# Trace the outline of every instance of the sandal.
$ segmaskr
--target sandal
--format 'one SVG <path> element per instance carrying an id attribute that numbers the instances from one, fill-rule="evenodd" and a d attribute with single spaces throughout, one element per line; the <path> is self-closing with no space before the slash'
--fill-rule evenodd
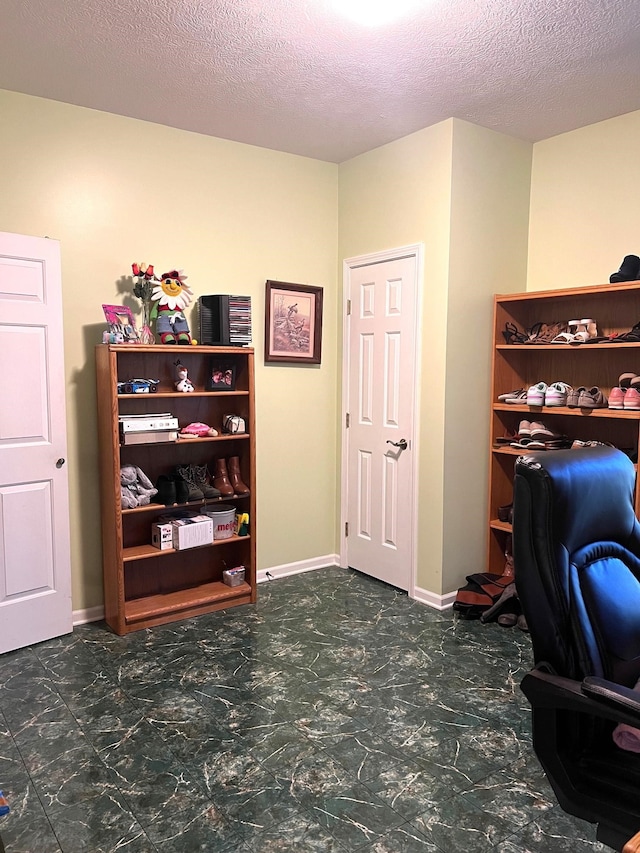
<path id="1" fill-rule="evenodd" d="M 562 332 L 555 336 L 549 343 L 556 344 L 569 344 L 574 342 L 576 336 L 574 334 L 567 332 Z"/>
<path id="2" fill-rule="evenodd" d="M 528 338 L 527 334 L 519 330 L 516 325 L 510 322 L 505 323 L 505 329 L 501 332 L 507 344 L 522 344 L 527 342 Z"/>
<path id="3" fill-rule="evenodd" d="M 563 322 L 555 322 L 550 324 L 544 323 L 536 323 L 529 331 L 530 335 L 529 340 L 525 343 L 532 344 L 547 344 L 552 343 L 554 338 L 562 333 L 567 331 L 567 324 Z"/>
<path id="4" fill-rule="evenodd" d="M 622 342 L 640 342 L 640 322 L 638 322 L 627 332 L 618 334 L 614 333 L 607 338 L 605 342 L 611 342 L 615 343 Z"/>

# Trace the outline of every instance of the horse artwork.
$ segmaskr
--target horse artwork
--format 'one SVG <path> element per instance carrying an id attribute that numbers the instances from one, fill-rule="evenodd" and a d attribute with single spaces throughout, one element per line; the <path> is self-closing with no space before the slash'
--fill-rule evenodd
<path id="1" fill-rule="evenodd" d="M 322 312 L 322 288 L 278 282 L 267 281 L 265 355 L 265 362 L 320 363 Z"/>

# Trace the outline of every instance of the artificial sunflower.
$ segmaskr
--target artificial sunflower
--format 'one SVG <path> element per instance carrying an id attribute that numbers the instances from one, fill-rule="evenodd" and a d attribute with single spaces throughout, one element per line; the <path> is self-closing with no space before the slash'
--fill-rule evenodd
<path id="1" fill-rule="evenodd" d="M 162 344 L 189 344 L 193 342 L 190 334 L 189 327 L 183 312 L 192 300 L 193 294 L 189 286 L 185 283 L 186 277 L 181 270 L 171 270 L 161 276 L 160 280 L 155 283 L 151 297 L 153 307 L 151 315 L 156 321 L 156 330 L 160 337 Z"/>
<path id="2" fill-rule="evenodd" d="M 162 275 L 161 280 L 155 283 L 151 297 L 152 301 L 157 301 L 160 306 L 167 306 L 171 310 L 182 310 L 188 306 L 192 300 L 193 294 L 189 286 L 185 283 L 187 276 L 184 275 L 182 270 L 172 270 Z"/>

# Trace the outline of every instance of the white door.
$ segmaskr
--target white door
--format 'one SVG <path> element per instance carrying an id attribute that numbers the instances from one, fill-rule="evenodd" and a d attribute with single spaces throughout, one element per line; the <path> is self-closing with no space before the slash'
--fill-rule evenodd
<path id="1" fill-rule="evenodd" d="M 416 456 L 415 447 L 416 383 L 418 328 L 418 271 L 421 258 L 421 246 L 345 261 L 345 290 L 348 308 L 345 329 L 345 423 L 343 447 L 343 550 L 341 562 L 406 591 L 414 585 Z"/>
<path id="2" fill-rule="evenodd" d="M 0 653 L 71 632 L 72 624 L 68 489 L 66 455 L 65 385 L 63 347 L 60 253 L 57 241 L 0 232 L 0 467 Z"/>

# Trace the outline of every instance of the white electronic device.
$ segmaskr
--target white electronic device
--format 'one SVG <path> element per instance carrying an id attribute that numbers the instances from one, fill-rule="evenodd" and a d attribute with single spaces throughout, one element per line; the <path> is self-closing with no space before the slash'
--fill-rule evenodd
<path id="1" fill-rule="evenodd" d="M 178 419 L 169 414 L 161 414 L 159 415 L 148 415 L 140 417 L 124 415 L 119 417 L 120 429 L 122 433 L 168 430 L 179 430 Z"/>

